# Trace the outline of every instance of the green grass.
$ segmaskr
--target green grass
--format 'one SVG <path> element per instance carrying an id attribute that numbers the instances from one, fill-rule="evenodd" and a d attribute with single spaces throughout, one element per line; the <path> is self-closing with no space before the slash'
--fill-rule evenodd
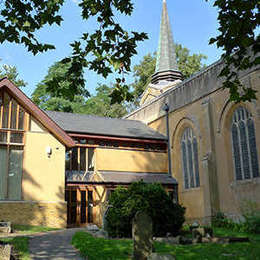
<path id="1" fill-rule="evenodd" d="M 12 227 L 15 233 L 27 234 L 31 234 L 41 232 L 46 232 L 51 231 L 58 230 L 58 228 L 54 228 L 42 226 L 35 226 L 27 225 L 13 224 Z"/>
<path id="2" fill-rule="evenodd" d="M 84 232 L 76 232 L 72 239 L 72 245 L 80 250 L 81 255 L 85 257 L 87 256 L 89 260 L 94 260 L 103 259 L 101 260 L 116 259 L 121 260 L 130 258 L 132 252 L 132 248 L 133 244 L 131 240 L 111 240 L 100 238 L 95 238 L 88 233 Z"/>
<path id="3" fill-rule="evenodd" d="M 219 259 L 246 260 L 260 260 L 260 235 L 256 235 L 250 234 L 233 232 L 225 229 L 214 229 L 216 236 L 227 236 L 242 237 L 247 236 L 252 240 L 248 243 L 218 244 L 209 244 L 187 245 L 170 245 L 163 243 L 159 243 L 157 242 L 154 244 L 156 252 L 162 254 L 173 254 L 177 259 L 184 260 L 215 260 Z M 96 238 L 85 232 L 78 232 L 73 236 L 72 243 L 76 248 L 80 250 L 82 256 L 86 257 L 90 260 L 111 260 L 115 259 L 122 260 L 130 259 L 132 252 L 132 248 L 133 244 L 131 240 L 123 239 L 125 240 L 117 240 L 115 239 L 111 240 L 100 238 Z"/>
<path id="4" fill-rule="evenodd" d="M 15 250 L 19 256 L 19 259 L 22 260 L 30 260 L 29 247 L 29 238 L 25 237 L 13 237 L 15 238 L 10 238 L 0 239 L 0 241 L 3 241 L 13 245 Z"/>

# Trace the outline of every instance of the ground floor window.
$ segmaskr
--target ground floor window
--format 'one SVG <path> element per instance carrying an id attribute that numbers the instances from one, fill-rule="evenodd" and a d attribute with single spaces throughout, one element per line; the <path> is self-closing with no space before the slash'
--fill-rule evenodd
<path id="1" fill-rule="evenodd" d="M 23 151 L 23 146 L 16 146 L 0 145 L 0 200 L 21 200 L 21 191 L 22 173 Z"/>

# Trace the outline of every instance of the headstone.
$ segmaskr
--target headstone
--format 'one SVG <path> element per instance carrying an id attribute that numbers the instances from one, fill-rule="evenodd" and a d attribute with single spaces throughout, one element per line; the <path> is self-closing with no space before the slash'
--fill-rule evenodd
<path id="1" fill-rule="evenodd" d="M 134 244 L 133 257 L 133 259 L 138 260 L 147 260 L 148 258 L 152 253 L 153 245 L 152 234 L 152 220 L 150 216 L 143 212 L 137 212 L 133 220 L 132 227 L 132 236 Z"/>
<path id="2" fill-rule="evenodd" d="M 11 233 L 11 222 L 0 222 L 0 233 Z"/>
<path id="3" fill-rule="evenodd" d="M 9 245 L 4 245 L 2 246 L 1 244 L 0 249 L 0 259 L 3 260 L 10 260 L 11 258 L 11 251 L 12 247 Z"/>
<path id="4" fill-rule="evenodd" d="M 152 253 L 148 258 L 148 260 L 175 260 L 175 257 L 169 254 L 160 255 L 157 253 Z"/>
<path id="5" fill-rule="evenodd" d="M 106 218 L 111 207 L 109 204 L 108 207 L 106 209 L 102 219 L 102 230 L 108 231 L 107 230 L 107 219 Z"/>
<path id="6" fill-rule="evenodd" d="M 94 232 L 100 231 L 99 230 L 99 229 L 96 225 L 92 224 L 93 225 L 89 225 L 86 227 L 87 231 Z"/>
<path id="7" fill-rule="evenodd" d="M 92 234 L 96 237 L 99 238 L 108 238 L 108 233 L 104 230 L 100 230 Z"/>

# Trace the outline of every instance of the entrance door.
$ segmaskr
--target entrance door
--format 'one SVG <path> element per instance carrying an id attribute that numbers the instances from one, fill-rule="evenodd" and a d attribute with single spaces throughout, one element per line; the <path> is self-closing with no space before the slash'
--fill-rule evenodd
<path id="1" fill-rule="evenodd" d="M 87 224 L 88 223 L 93 223 L 93 191 L 85 189 L 83 190 L 79 188 L 70 189 L 66 190 L 66 195 L 65 193 L 67 204 L 67 222 L 68 226 L 83 226 Z"/>

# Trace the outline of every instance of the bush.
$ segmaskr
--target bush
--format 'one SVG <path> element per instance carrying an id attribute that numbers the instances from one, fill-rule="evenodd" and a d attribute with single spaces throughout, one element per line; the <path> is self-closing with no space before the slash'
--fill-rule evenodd
<path id="1" fill-rule="evenodd" d="M 140 182 L 133 183 L 126 189 L 119 187 L 114 191 L 109 200 L 110 208 L 106 216 L 107 230 L 111 237 L 131 237 L 132 229 L 132 219 L 138 211 L 144 211 L 153 219 L 153 234 L 156 236 L 163 236 L 170 231 L 174 236 L 178 234 L 185 220 L 184 218 L 185 208 L 173 202 L 164 189 L 160 184 L 146 184 L 142 181 Z"/>
<path id="2" fill-rule="evenodd" d="M 255 213 L 252 215 L 244 215 L 245 220 L 242 222 L 236 223 L 231 219 L 227 218 L 224 213 L 220 212 L 219 211 L 212 219 L 212 226 L 215 227 L 220 227 L 229 229 L 238 232 L 246 232 L 251 233 L 260 234 L 260 213 Z"/>

